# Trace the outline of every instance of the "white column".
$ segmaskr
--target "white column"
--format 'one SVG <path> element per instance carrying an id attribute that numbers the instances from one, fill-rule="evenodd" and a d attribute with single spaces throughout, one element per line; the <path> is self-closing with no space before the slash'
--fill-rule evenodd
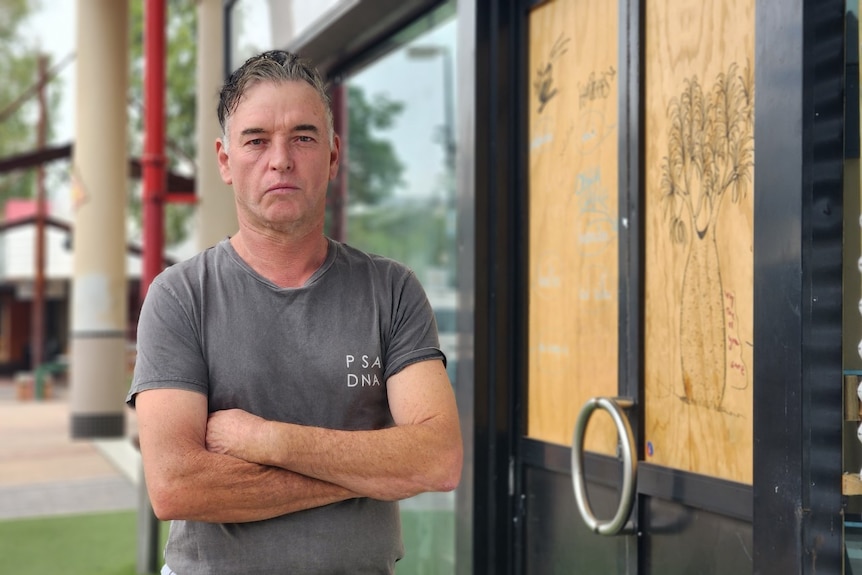
<path id="1" fill-rule="evenodd" d="M 221 181 L 215 151 L 215 142 L 221 135 L 216 113 L 218 102 L 218 94 L 224 80 L 224 69 L 223 58 L 225 38 L 223 32 L 223 0 L 198 0 L 197 51 L 197 95 L 196 128 L 197 132 L 196 187 L 197 204 L 195 226 L 196 247 L 200 250 L 206 249 L 225 237 L 234 234 L 238 227 L 232 188 Z"/>
<path id="2" fill-rule="evenodd" d="M 125 413 L 124 398 L 129 386 L 127 374 L 126 341 L 128 295 L 125 264 L 126 256 L 125 214 L 128 161 L 126 152 L 128 49 L 128 0 L 77 0 L 77 52 L 75 140 L 73 160 L 74 249 L 70 367 L 71 436 L 78 438 L 120 436 L 124 434 Z"/>
<path id="3" fill-rule="evenodd" d="M 280 49 L 285 49 L 293 40 L 295 36 L 293 10 L 292 0 L 268 0 L 271 43 L 271 48 Z"/>

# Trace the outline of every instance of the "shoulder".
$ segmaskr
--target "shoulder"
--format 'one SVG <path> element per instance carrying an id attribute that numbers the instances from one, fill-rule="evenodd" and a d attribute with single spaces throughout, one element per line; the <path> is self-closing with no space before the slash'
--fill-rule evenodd
<path id="1" fill-rule="evenodd" d="M 386 278 L 403 281 L 410 277 L 415 277 L 412 270 L 406 265 L 394 259 L 364 251 L 344 243 L 331 240 L 331 244 L 337 253 L 336 262 L 342 266 L 363 269 L 381 278 Z"/>
<path id="2" fill-rule="evenodd" d="M 367 252 L 345 244 L 333 242 L 338 252 L 336 262 L 341 269 L 338 274 L 349 274 L 351 278 L 340 277 L 339 281 L 347 280 L 359 293 L 361 285 L 368 285 L 370 292 L 379 298 L 383 298 L 396 302 L 396 308 L 406 303 L 410 305 L 426 305 L 427 296 L 421 283 L 412 269 L 400 261 L 387 257 Z M 370 293 L 364 292 L 363 297 Z"/>
<path id="3" fill-rule="evenodd" d="M 157 275 L 153 283 L 170 291 L 176 291 L 201 282 L 204 277 L 219 267 L 228 255 L 225 249 L 226 239 L 221 242 L 167 268 Z"/>

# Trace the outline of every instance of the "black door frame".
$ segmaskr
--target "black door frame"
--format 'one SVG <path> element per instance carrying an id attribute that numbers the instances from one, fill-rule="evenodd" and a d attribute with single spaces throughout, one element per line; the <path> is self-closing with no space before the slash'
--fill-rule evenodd
<path id="1" fill-rule="evenodd" d="M 519 109 L 526 93 L 521 49 L 524 36 L 521 2 L 475 1 L 476 42 L 474 192 L 475 196 L 474 357 L 473 503 L 472 510 L 472 573 L 510 574 L 520 553 L 516 548 L 520 539 L 514 520 L 521 515 L 513 495 L 518 491 L 515 467 L 519 429 L 515 423 L 520 403 L 515 382 L 522 377 L 523 359 L 515 335 L 521 331 L 519 264 L 523 259 L 516 231 L 524 229 L 523 213 L 519 213 L 519 190 L 523 189 L 521 151 L 512 145 L 523 131 Z"/>
<path id="2" fill-rule="evenodd" d="M 756 5 L 754 319 L 754 483 L 748 486 L 642 464 L 639 470 L 640 499 L 652 496 L 734 517 L 753 524 L 753 573 L 840 573 L 843 558 L 841 474 L 841 358 L 844 77 L 844 0 L 757 0 Z M 522 438 L 526 364 L 526 214 L 525 105 L 527 101 L 526 54 L 527 9 L 540 2 L 493 0 L 476 3 L 475 188 L 475 369 L 473 470 L 475 495 L 472 509 L 473 573 L 523 573 L 523 508 L 521 467 L 524 463 L 570 474 L 570 450 Z M 638 238 L 641 232 L 643 63 L 638 50 L 645 1 L 621 0 L 621 81 L 635 97 L 621 107 L 620 128 L 622 147 L 620 186 L 630 186 L 619 207 L 629 220 L 628 239 L 621 242 L 621 277 L 641 278 L 643 256 Z M 644 361 L 640 355 L 642 279 L 621 286 L 621 391 L 640 397 Z"/>
<path id="3" fill-rule="evenodd" d="M 755 189 L 765 191 L 755 195 L 755 325 L 754 408 L 755 459 L 754 484 L 755 572 L 841 573 L 843 557 L 841 474 L 842 288 L 843 180 L 844 144 L 844 1 L 761 1 L 757 3 L 756 54 L 756 150 Z M 782 54 L 773 49 L 781 42 Z"/>

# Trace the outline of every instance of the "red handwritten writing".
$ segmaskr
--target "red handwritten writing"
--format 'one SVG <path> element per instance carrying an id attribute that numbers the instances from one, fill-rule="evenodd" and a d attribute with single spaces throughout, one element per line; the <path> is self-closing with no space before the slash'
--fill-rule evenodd
<path id="1" fill-rule="evenodd" d="M 727 299 L 730 306 L 733 306 L 735 299 L 733 292 L 727 291 L 725 293 L 725 298 Z"/>
<path id="2" fill-rule="evenodd" d="M 732 329 L 735 327 L 735 310 L 734 312 L 735 297 L 732 292 L 726 291 L 725 293 L 725 297 L 728 303 L 725 309 L 726 314 L 728 323 L 728 327 Z"/>

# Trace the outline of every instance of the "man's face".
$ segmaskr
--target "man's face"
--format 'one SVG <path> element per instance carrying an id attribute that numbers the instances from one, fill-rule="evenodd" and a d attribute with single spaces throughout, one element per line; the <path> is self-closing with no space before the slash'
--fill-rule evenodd
<path id="1" fill-rule="evenodd" d="M 330 147 L 325 107 L 315 89 L 303 81 L 275 82 L 263 81 L 250 87 L 229 119 L 227 126 L 228 148 L 219 140 L 216 144 L 220 173 L 224 182 L 233 186 L 240 226 L 264 232 L 285 232 L 303 234 L 323 227 L 327 186 L 337 173 L 340 142 L 336 136 Z"/>

